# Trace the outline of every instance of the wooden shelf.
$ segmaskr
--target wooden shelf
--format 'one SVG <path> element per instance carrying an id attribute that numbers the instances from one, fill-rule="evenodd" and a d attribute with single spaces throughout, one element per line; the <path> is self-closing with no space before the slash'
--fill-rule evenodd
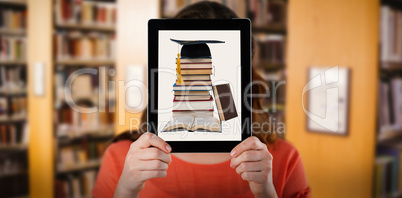
<path id="1" fill-rule="evenodd" d="M 0 60 L 0 65 L 5 65 L 9 66 L 14 65 L 26 65 L 26 61 L 24 60 L 9 60 L 11 61 L 7 60 Z"/>
<path id="2" fill-rule="evenodd" d="M 384 144 L 395 143 L 397 140 L 402 138 L 402 129 L 397 130 L 393 129 L 389 129 L 385 131 L 379 133 L 377 137 L 377 143 L 380 144 Z"/>
<path id="3" fill-rule="evenodd" d="M 107 134 L 101 134 L 95 135 L 97 134 L 84 135 L 72 138 L 59 138 L 58 143 L 59 147 L 63 147 L 82 143 L 83 140 L 90 141 L 107 141 L 112 140 L 113 136 L 114 138 L 114 133 L 111 133 Z"/>
<path id="4" fill-rule="evenodd" d="M 70 59 L 68 60 L 57 60 L 55 61 L 57 65 L 70 66 L 88 66 L 93 67 L 106 66 L 110 66 L 115 64 L 115 61 L 113 60 L 84 60 Z"/>
<path id="5" fill-rule="evenodd" d="M 4 174 L 0 174 L 0 180 L 3 179 L 8 179 L 14 177 L 27 176 L 28 173 L 25 171 L 18 171 L 20 172 L 10 173 Z"/>
<path id="6" fill-rule="evenodd" d="M 77 30 L 94 31 L 114 32 L 115 32 L 116 28 L 113 26 L 95 25 L 97 24 L 91 25 L 73 24 L 69 24 L 65 23 L 67 24 L 56 24 L 55 27 L 61 29 Z"/>
<path id="7" fill-rule="evenodd" d="M 252 31 L 255 33 L 263 33 L 280 34 L 285 34 L 287 33 L 286 26 L 283 24 L 271 24 L 273 25 L 259 26 L 254 26 L 252 27 Z"/>
<path id="8" fill-rule="evenodd" d="M 381 62 L 381 66 L 379 67 L 383 70 L 390 71 L 402 71 L 402 62 Z"/>
<path id="9" fill-rule="evenodd" d="M 10 116 L 12 117 L 0 118 L 0 124 L 9 124 L 21 122 L 26 121 L 26 116 Z"/>
<path id="10" fill-rule="evenodd" d="M 27 5 L 27 1 L 25 0 L 0 0 L 0 4 L 15 5 L 25 6 Z"/>
<path id="11" fill-rule="evenodd" d="M 7 151 L 26 151 L 28 147 L 26 144 L 9 144 L 11 145 L 5 144 L 6 145 L 2 144 L 0 146 L 0 151 L 4 152 Z"/>
<path id="12" fill-rule="evenodd" d="M 0 35 L 8 35 L 21 36 L 25 36 L 26 34 L 26 30 L 22 29 L 2 29 L 1 27 L 0 31 Z"/>
<path id="13" fill-rule="evenodd" d="M 101 162 L 101 160 L 93 160 L 83 163 L 74 164 L 58 166 L 57 174 L 65 174 L 69 173 L 74 172 L 85 170 L 98 168 L 100 166 Z"/>
<path id="14" fill-rule="evenodd" d="M 27 96 L 27 93 L 24 89 L 24 91 L 0 91 L 0 96 L 3 97 L 14 97 Z"/>
<path id="15" fill-rule="evenodd" d="M 75 135 L 58 137 L 58 141 L 59 146 L 65 146 L 78 143 L 82 141 L 84 139 L 91 141 L 95 141 L 110 140 L 114 137 L 114 130 L 113 126 L 109 126 L 111 127 L 104 127 L 96 129 L 85 130 L 75 131 L 69 131 L 65 133 L 68 134 L 81 134 L 79 135 Z"/>
<path id="16" fill-rule="evenodd" d="M 285 69 L 285 63 L 274 63 L 266 61 L 260 60 L 260 63 L 256 65 L 256 68 L 266 70 L 272 71 L 273 70 Z"/>

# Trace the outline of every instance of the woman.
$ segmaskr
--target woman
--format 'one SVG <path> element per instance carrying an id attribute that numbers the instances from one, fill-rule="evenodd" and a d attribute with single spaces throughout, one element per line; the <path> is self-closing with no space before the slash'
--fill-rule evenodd
<path id="1" fill-rule="evenodd" d="M 296 149 L 285 141 L 276 137 L 276 133 L 262 133 L 263 128 L 253 132 L 255 136 L 250 137 L 235 147 L 230 154 L 223 153 L 213 154 L 200 153 L 194 154 L 179 153 L 171 154 L 172 148 L 163 140 L 151 133 L 125 133 L 117 137 L 117 141 L 106 150 L 93 192 L 94 197 L 199 197 L 310 197 L 310 189 L 307 183 L 301 158 Z M 181 19 L 188 18 L 199 19 L 238 18 L 235 13 L 223 5 L 212 2 L 200 2 L 189 6 L 178 13 L 175 18 Z M 253 110 L 253 122 L 266 122 L 269 117 L 266 113 L 257 113 Z M 253 109 L 262 110 L 261 101 L 253 98 Z M 256 85 L 252 88 L 254 93 L 263 93 L 264 86 Z M 263 81 L 253 70 L 253 81 Z M 145 122 L 146 118 L 144 113 L 142 121 Z"/>

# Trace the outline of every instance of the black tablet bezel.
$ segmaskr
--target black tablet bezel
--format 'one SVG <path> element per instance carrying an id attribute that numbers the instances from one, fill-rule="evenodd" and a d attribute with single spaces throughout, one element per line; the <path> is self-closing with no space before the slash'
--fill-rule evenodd
<path id="1" fill-rule="evenodd" d="M 252 94 L 251 85 L 252 76 L 251 69 L 251 23 L 249 19 L 151 19 L 148 23 L 148 107 L 147 111 L 148 131 L 157 134 L 158 114 L 151 110 L 154 109 L 158 109 L 158 71 L 158 38 L 160 30 L 240 30 L 241 66 L 241 94 L 242 98 L 241 111 L 242 141 L 245 139 L 251 136 L 251 105 L 251 92 Z M 167 141 L 172 147 L 172 152 L 192 153 L 196 152 L 200 152 L 204 153 L 209 152 L 230 152 L 240 141 Z"/>

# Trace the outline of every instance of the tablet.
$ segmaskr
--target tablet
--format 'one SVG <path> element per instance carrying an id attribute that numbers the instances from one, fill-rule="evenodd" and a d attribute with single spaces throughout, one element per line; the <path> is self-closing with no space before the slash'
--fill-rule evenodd
<path id="1" fill-rule="evenodd" d="M 148 131 L 153 132 L 170 144 L 173 152 L 229 152 L 239 143 L 251 135 L 251 36 L 250 19 L 211 19 L 205 20 L 195 19 L 153 19 L 148 22 L 148 117 Z"/>

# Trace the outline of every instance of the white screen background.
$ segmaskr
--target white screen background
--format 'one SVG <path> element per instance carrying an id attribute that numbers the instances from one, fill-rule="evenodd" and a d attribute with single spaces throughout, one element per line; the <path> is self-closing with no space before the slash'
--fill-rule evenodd
<path id="1" fill-rule="evenodd" d="M 216 31 L 186 31 L 182 30 L 178 31 L 172 31 L 159 31 L 159 44 L 158 50 L 159 58 L 158 62 L 159 66 L 158 93 L 158 136 L 167 141 L 241 141 L 241 81 L 240 77 L 241 73 L 240 60 L 240 30 Z M 178 131 L 160 132 L 172 116 L 173 98 L 174 98 L 173 85 L 176 80 L 176 66 L 175 61 L 178 51 L 178 44 L 171 41 L 169 38 L 181 40 L 221 40 L 226 42 L 221 44 L 208 44 L 211 51 L 213 67 L 213 73 L 211 77 L 213 85 L 229 83 L 231 85 L 231 89 L 238 115 L 239 116 L 228 121 L 222 121 L 222 133 L 212 132 L 198 132 Z M 214 110 L 214 117 L 219 118 L 217 112 L 215 102 L 213 102 Z"/>

